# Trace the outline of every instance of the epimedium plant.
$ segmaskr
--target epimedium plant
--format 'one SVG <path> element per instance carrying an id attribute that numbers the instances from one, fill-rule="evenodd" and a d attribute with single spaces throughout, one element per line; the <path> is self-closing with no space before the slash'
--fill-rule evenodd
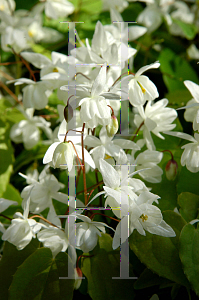
<path id="1" fill-rule="evenodd" d="M 84 1 L 49 0 L 25 4 L 18 1 L 0 0 L 0 23 L 2 53 L 0 74 L 1 98 L 1 125 L 0 215 L 1 249 L 0 272 L 1 299 L 75 299 L 81 297 L 94 300 L 107 299 L 178 299 L 186 293 L 187 299 L 198 299 L 198 221 L 199 193 L 198 189 L 199 153 L 198 115 L 199 91 L 197 71 L 198 47 L 198 3 L 192 2 L 159 0 L 131 1 L 98 1 L 91 3 Z M 188 122 L 192 122 L 192 127 L 187 127 Z"/>

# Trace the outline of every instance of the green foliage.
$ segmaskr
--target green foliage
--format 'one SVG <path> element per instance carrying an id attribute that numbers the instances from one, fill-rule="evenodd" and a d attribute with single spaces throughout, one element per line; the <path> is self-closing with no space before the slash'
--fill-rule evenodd
<path id="1" fill-rule="evenodd" d="M 188 40 L 193 40 L 195 37 L 197 33 L 197 29 L 196 25 L 192 24 L 189 24 L 182 21 L 178 19 L 174 19 L 173 17 L 173 22 L 179 26 L 183 32 L 185 36 Z"/>
<path id="2" fill-rule="evenodd" d="M 10 178 L 13 168 L 14 157 L 13 156 L 13 150 L 10 139 L 9 138 L 9 131 L 10 127 L 8 123 L 7 123 L 2 120 L 0 120 L 0 167 L 1 165 L 0 172 L 0 197 L 5 192 L 7 185 L 9 182 Z"/>
<path id="3" fill-rule="evenodd" d="M 27 258 L 24 262 L 18 269 L 13 278 L 12 284 L 9 289 L 9 299 L 12 300 L 25 300 L 28 298 L 30 300 L 38 299 L 36 300 L 53 299 L 68 300 L 72 299 L 73 295 L 74 283 L 74 279 L 59 279 L 59 277 L 68 277 L 68 260 L 70 265 L 72 263 L 66 253 L 60 253 L 54 258 L 52 257 L 52 253 L 50 249 L 46 248 L 40 248 Z"/>
<path id="4" fill-rule="evenodd" d="M 160 69 L 163 75 L 163 78 L 166 86 L 170 93 L 171 92 L 182 89 L 186 90 L 186 88 L 183 83 L 184 80 L 190 80 L 197 83 L 198 81 L 198 77 L 195 71 L 187 61 L 178 55 L 174 53 L 171 49 L 167 48 L 166 48 L 161 51 L 161 52 L 158 59 L 159 59 L 160 65 Z"/>
<path id="5" fill-rule="evenodd" d="M 193 288 L 198 296 L 199 296 L 199 287 L 198 283 L 199 273 L 199 230 L 194 228 L 194 226 L 190 224 L 187 224 L 183 229 L 180 236 L 180 247 L 179 254 L 183 265 L 184 271 Z"/>
<path id="6" fill-rule="evenodd" d="M 134 279 L 112 279 L 112 277 L 120 277 L 120 252 L 117 250 L 113 251 L 112 246 L 112 238 L 106 234 L 102 234 L 96 247 L 90 254 L 92 257 L 87 257 L 82 258 L 82 272 L 86 277 L 88 281 L 88 292 L 92 299 L 95 300 L 112 299 L 119 300 L 124 299 L 122 300 L 134 299 L 134 293 L 132 287 Z M 131 271 L 130 276 L 134 276 Z M 130 267 L 130 272 L 131 270 L 131 265 Z M 130 290 L 130 295 L 128 294 Z"/>
<path id="7" fill-rule="evenodd" d="M 194 194 L 199 195 L 198 183 L 199 181 L 199 172 L 195 173 L 190 172 L 186 167 L 182 167 L 178 183 L 177 184 L 177 190 L 178 194 L 182 193 L 183 192 L 189 192 Z"/>
<path id="8" fill-rule="evenodd" d="M 178 202 L 180 206 L 180 213 L 184 219 L 188 222 L 192 221 L 194 219 L 198 218 L 199 206 L 199 196 L 188 192 L 182 192 L 178 197 Z"/>
<path id="9" fill-rule="evenodd" d="M 1 300 L 7 300 L 8 298 L 8 294 L 9 288 L 13 279 L 13 277 L 19 266 L 39 247 L 39 243 L 37 239 L 33 239 L 23 250 L 17 250 L 16 247 L 8 242 L 5 242 L 5 244 L 3 250 L 3 257 L 0 262 L 0 282 Z"/>
<path id="10" fill-rule="evenodd" d="M 171 238 L 151 234 L 147 232 L 145 237 L 141 235 L 135 230 L 129 238 L 129 243 L 130 247 L 142 262 L 151 270 L 159 275 L 182 285 L 189 286 L 189 283 L 184 274 L 178 252 L 179 235 L 183 227 L 186 223 L 181 216 L 171 211 L 167 211 L 163 213 L 164 220 L 175 230 L 176 236 Z"/>

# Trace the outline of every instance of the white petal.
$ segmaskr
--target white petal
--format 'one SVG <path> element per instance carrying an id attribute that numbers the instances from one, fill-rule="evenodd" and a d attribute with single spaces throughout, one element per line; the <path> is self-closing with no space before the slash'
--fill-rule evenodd
<path id="1" fill-rule="evenodd" d="M 135 75 L 135 77 L 138 77 L 139 76 L 146 71 L 150 69 L 157 68 L 159 68 L 160 64 L 157 60 L 156 62 L 149 65 L 147 65 L 139 69 Z"/>
<path id="2" fill-rule="evenodd" d="M 120 177 L 117 171 L 109 164 L 104 160 L 102 159 L 101 158 L 99 162 L 100 166 L 100 171 L 102 174 L 105 185 L 111 188 L 114 188 L 119 187 L 120 183 Z"/>
<path id="3" fill-rule="evenodd" d="M 46 164 L 52 161 L 53 155 L 56 148 L 61 142 L 56 142 L 54 143 L 49 147 L 44 156 L 43 160 L 43 164 Z"/>

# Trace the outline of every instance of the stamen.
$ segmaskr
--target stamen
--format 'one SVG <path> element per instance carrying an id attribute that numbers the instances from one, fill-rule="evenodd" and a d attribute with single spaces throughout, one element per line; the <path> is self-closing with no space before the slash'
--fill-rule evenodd
<path id="1" fill-rule="evenodd" d="M 148 218 L 148 216 L 143 214 L 139 217 L 141 218 L 143 222 L 147 220 Z"/>
<path id="2" fill-rule="evenodd" d="M 141 84 L 137 81 L 137 82 L 139 85 L 143 93 L 147 92 L 146 91 Z"/>

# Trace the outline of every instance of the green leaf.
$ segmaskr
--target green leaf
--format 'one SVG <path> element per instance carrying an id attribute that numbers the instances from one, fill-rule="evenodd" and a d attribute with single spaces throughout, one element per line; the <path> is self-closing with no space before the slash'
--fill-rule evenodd
<path id="1" fill-rule="evenodd" d="M 0 262 L 0 282 L 1 300 L 7 300 L 8 298 L 8 290 L 13 278 L 13 276 L 17 270 L 18 267 L 24 262 L 26 258 L 32 254 L 38 248 L 39 244 L 38 240 L 36 239 L 32 239 L 32 240 L 29 245 L 28 245 L 22 250 L 17 250 L 17 248 L 13 245 L 6 241 L 3 250 L 3 256 Z"/>
<path id="2" fill-rule="evenodd" d="M 173 22 L 179 26 L 185 35 L 188 40 L 192 40 L 194 39 L 196 35 L 198 30 L 196 26 L 197 25 L 191 24 L 189 24 L 182 21 L 181 20 L 172 18 Z"/>
<path id="3" fill-rule="evenodd" d="M 182 192 L 178 197 L 178 202 L 181 208 L 179 209 L 180 213 L 184 219 L 188 222 L 189 222 L 192 220 L 197 218 L 198 217 L 199 207 L 199 196 L 188 192 Z"/>
<path id="4" fill-rule="evenodd" d="M 5 191 L 7 186 L 9 182 L 13 167 L 12 165 L 14 161 L 13 150 L 9 137 L 9 123 L 1 121 L 0 119 L 0 166 L 0 198 Z"/>
<path id="5" fill-rule="evenodd" d="M 161 73 L 162 71 L 164 81 L 170 93 L 176 90 L 182 90 L 182 89 L 186 90 L 186 88 L 184 84 L 183 83 L 184 80 L 190 80 L 194 82 L 198 82 L 198 77 L 196 73 L 189 63 L 171 50 L 167 48 L 166 48 L 161 51 L 159 58 L 160 66 Z"/>
<path id="6" fill-rule="evenodd" d="M 137 281 L 135 282 L 134 287 L 136 289 L 141 289 L 151 287 L 157 285 L 162 285 L 164 284 L 173 285 L 173 283 L 167 279 L 161 277 L 154 273 L 150 270 L 146 268 L 139 277 Z"/>
<path id="7" fill-rule="evenodd" d="M 167 93 L 165 97 L 169 100 L 169 106 L 171 106 L 176 109 L 177 108 L 179 108 L 185 106 L 187 103 L 192 97 L 188 89 L 186 90 L 182 89 L 184 90 L 175 90 L 171 92 Z"/>
<path id="8" fill-rule="evenodd" d="M 68 254 L 61 252 L 53 259 L 51 250 L 48 248 L 40 248 L 27 258 L 24 262 L 18 269 L 14 276 L 13 281 L 10 287 L 9 292 L 9 300 L 27 300 L 27 298 L 30 300 L 45 300 L 49 299 L 54 300 L 60 299 L 61 300 L 68 300 L 72 299 L 73 295 L 74 283 L 74 279 L 59 279 L 59 277 L 67 277 L 68 271 Z M 69 259 L 69 263 L 72 264 L 72 263 Z"/>
<path id="9" fill-rule="evenodd" d="M 19 171 L 24 165 L 27 165 L 34 161 L 38 159 L 43 159 L 44 156 L 49 146 L 47 145 L 37 144 L 33 149 L 29 150 L 25 150 L 25 149 L 17 156 L 15 161 L 14 168 L 15 173 Z"/>
<path id="10" fill-rule="evenodd" d="M 11 123 L 15 123 L 20 122 L 20 121 L 25 119 L 24 115 L 15 107 L 6 99 L 1 99 L 0 106 L 0 119 L 4 119 L 4 121 L 7 120 L 11 122 Z"/>
<path id="11" fill-rule="evenodd" d="M 112 238 L 107 234 L 103 234 L 99 238 L 99 242 L 95 249 L 89 254 L 93 255 L 92 257 L 82 258 L 82 271 L 87 278 L 88 282 L 88 292 L 93 300 L 102 300 L 106 299 L 123 300 L 134 299 L 134 292 L 132 286 L 135 280 L 131 279 L 112 279 L 112 277 L 120 277 L 120 252 L 117 250 L 112 251 Z M 133 276 L 133 274 L 130 266 L 130 275 Z M 130 292 L 130 298 L 128 297 Z"/>
<path id="12" fill-rule="evenodd" d="M 22 199 L 19 192 L 12 184 L 8 184 L 6 190 L 3 194 L 2 197 L 9 200 L 17 201 L 19 205 L 20 203 L 21 205 Z"/>
<path id="13" fill-rule="evenodd" d="M 172 238 L 160 236 L 146 232 L 146 236 L 142 236 L 135 230 L 129 239 L 129 243 L 130 247 L 134 252 L 140 260 L 143 263 L 151 270 L 159 275 L 182 285 L 189 286 L 189 284 L 183 272 L 181 263 L 178 252 L 178 248 L 179 236 L 181 231 L 183 227 L 186 223 L 181 216 L 171 211 L 167 211 L 163 213 L 163 217 L 167 224 L 168 224 L 173 228 L 176 233 L 176 237 L 172 237 Z"/>
<path id="14" fill-rule="evenodd" d="M 177 196 L 176 185 L 177 179 L 173 181 L 170 181 L 166 178 L 165 171 L 162 177 L 162 181 L 159 183 L 150 183 L 149 186 L 152 187 L 152 192 L 157 195 L 161 197 L 160 198 L 159 200 L 158 198 L 159 204 L 156 205 L 163 211 L 166 210 L 173 210 L 177 205 Z M 165 169 L 165 164 L 163 168 L 163 172 Z"/>
<path id="15" fill-rule="evenodd" d="M 193 173 L 188 170 L 187 169 L 185 165 L 181 170 L 178 183 L 177 184 L 177 190 L 178 194 L 182 193 L 183 192 L 189 192 L 194 194 L 199 195 L 199 190 L 198 186 L 199 178 L 199 172 L 195 173 Z"/>
<path id="16" fill-rule="evenodd" d="M 51 60 L 51 52 L 44 47 L 38 44 L 31 44 L 31 47 L 34 52 L 39 53 L 43 55 L 44 55 Z"/>
<path id="17" fill-rule="evenodd" d="M 185 273 L 193 288 L 198 296 L 199 296 L 199 287 L 198 283 L 199 273 L 199 230 L 194 228 L 194 226 L 190 224 L 187 224 L 183 229 L 180 236 L 180 245 L 179 250 L 180 258 L 182 262 L 184 270 Z"/>

